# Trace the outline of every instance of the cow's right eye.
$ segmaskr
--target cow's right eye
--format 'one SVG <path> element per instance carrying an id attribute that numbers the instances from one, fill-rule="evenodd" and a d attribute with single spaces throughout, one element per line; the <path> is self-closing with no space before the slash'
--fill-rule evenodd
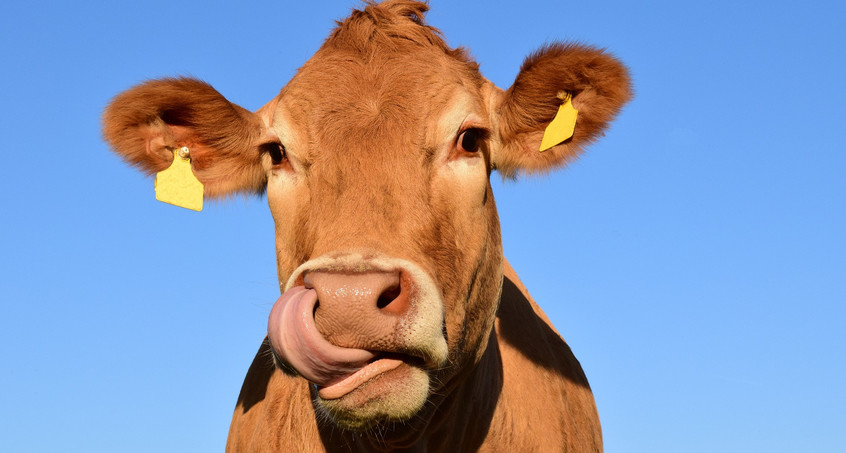
<path id="1" fill-rule="evenodd" d="M 283 145 L 279 143 L 269 143 L 262 145 L 262 151 L 268 153 L 274 166 L 280 165 L 286 158 L 286 151 Z"/>

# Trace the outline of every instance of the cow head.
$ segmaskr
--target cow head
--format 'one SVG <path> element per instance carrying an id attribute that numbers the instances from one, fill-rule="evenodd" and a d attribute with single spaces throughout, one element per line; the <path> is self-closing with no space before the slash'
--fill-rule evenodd
<path id="1" fill-rule="evenodd" d="M 625 67 L 603 51 L 576 44 L 549 44 L 527 58 L 514 84 L 505 92 L 486 80 L 464 50 L 448 48 L 436 30 L 423 23 L 424 3 L 391 1 L 353 12 L 272 101 L 254 113 L 230 103 L 209 85 L 189 78 L 148 81 L 117 96 L 104 113 L 104 135 L 113 148 L 130 163 L 151 174 L 169 167 L 175 147 L 189 146 L 193 171 L 204 185 L 206 197 L 220 197 L 237 192 L 266 193 L 275 224 L 278 274 L 282 295 L 270 313 L 268 334 L 278 367 L 310 380 L 315 407 L 344 428 L 364 428 L 377 423 L 407 420 L 436 405 L 482 358 L 494 322 L 502 280 L 503 259 L 498 219 L 489 179 L 493 169 L 507 176 L 546 171 L 569 162 L 600 133 L 630 95 Z M 562 92 L 570 95 L 578 114 L 573 137 L 544 152 L 537 151 L 546 126 L 557 112 Z"/>

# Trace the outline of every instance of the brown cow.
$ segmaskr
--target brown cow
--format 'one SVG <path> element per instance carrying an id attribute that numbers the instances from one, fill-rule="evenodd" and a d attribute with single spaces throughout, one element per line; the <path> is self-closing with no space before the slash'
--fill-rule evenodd
<path id="1" fill-rule="evenodd" d="M 267 337 L 246 376 L 230 429 L 227 451 L 285 452 L 302 451 L 602 451 L 601 431 L 592 394 L 577 360 L 503 258 L 499 225 L 489 178 L 493 169 L 508 177 L 554 169 L 575 158 L 581 148 L 595 139 L 630 96 L 627 72 L 619 62 L 601 50 L 574 44 L 549 44 L 527 58 L 513 86 L 504 92 L 485 79 L 463 49 L 449 49 L 436 30 L 424 24 L 425 3 L 396 0 L 354 11 L 272 101 L 254 113 L 230 103 L 209 85 L 189 78 L 149 81 L 117 96 L 104 114 L 104 135 L 113 148 L 130 163 L 151 174 L 169 167 L 175 147 L 189 147 L 193 172 L 203 184 L 207 198 L 241 192 L 266 194 L 276 227 L 278 276 L 282 295 L 270 312 Z M 572 137 L 546 151 L 538 151 L 544 131 L 568 95 L 578 114 Z"/>

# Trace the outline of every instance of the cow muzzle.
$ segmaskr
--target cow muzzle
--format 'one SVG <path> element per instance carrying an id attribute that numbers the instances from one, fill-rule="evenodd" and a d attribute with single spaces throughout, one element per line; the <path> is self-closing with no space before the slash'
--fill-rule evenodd
<path id="1" fill-rule="evenodd" d="M 359 389 L 372 387 L 370 400 L 387 389 L 398 387 L 391 384 L 391 375 L 408 377 L 411 368 L 421 371 L 440 369 L 447 361 L 447 348 L 443 325 L 443 304 L 438 290 L 431 278 L 411 263 L 400 260 L 345 259 L 320 259 L 301 265 L 289 281 L 288 288 L 272 308 L 268 323 L 268 339 L 277 358 L 316 386 L 318 395 L 323 400 L 338 400 Z"/>

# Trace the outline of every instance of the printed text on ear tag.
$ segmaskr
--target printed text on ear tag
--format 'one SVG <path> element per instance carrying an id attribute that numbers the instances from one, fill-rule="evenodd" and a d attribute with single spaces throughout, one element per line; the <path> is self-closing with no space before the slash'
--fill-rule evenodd
<path id="1" fill-rule="evenodd" d="M 203 186 L 193 173 L 189 156 L 189 151 L 187 147 L 174 150 L 173 162 L 169 168 L 156 174 L 155 185 L 156 199 L 160 201 L 196 211 L 201 211 L 203 206 Z"/>
<path id="2" fill-rule="evenodd" d="M 565 141 L 573 135 L 578 112 L 573 106 L 571 100 L 571 96 L 567 94 L 562 100 L 563 102 L 556 115 L 546 129 L 542 139 L 539 151 L 542 152 Z"/>

